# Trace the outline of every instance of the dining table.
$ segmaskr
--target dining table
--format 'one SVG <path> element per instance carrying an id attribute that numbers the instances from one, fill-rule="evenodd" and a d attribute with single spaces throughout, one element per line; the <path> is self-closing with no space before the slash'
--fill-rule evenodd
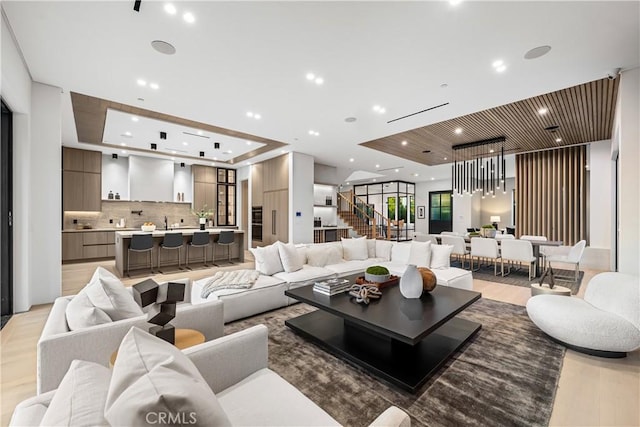
<path id="1" fill-rule="evenodd" d="M 535 259 L 534 264 L 534 269 L 536 277 L 539 277 L 541 273 L 540 262 L 540 248 L 544 246 L 547 247 L 559 247 L 563 245 L 563 241 L 559 240 L 555 241 L 551 240 L 534 240 L 524 239 L 532 243 L 533 254 Z M 470 237 L 462 236 L 469 247 L 471 242 Z M 436 234 L 436 238 L 439 244 L 441 244 L 441 236 L 437 235 Z M 496 239 L 498 246 L 500 246 L 502 239 Z M 473 236 L 475 237 L 488 238 L 492 237 Z"/>

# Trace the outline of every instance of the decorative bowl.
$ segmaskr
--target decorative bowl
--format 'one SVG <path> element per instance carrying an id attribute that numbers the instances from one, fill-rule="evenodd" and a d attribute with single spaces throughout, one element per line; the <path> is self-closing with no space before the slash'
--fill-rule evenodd
<path id="1" fill-rule="evenodd" d="M 143 232 L 152 232 L 156 230 L 156 226 L 154 225 L 144 225 L 140 227 Z"/>
<path id="2" fill-rule="evenodd" d="M 381 275 L 371 274 L 365 272 L 365 279 L 367 282 L 374 283 L 382 283 L 388 281 L 390 277 L 390 274 Z"/>

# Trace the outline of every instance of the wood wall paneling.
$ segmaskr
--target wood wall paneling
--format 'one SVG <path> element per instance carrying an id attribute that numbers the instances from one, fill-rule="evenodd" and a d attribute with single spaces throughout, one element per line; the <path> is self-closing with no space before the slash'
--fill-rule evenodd
<path id="1" fill-rule="evenodd" d="M 518 236 L 525 235 L 543 235 L 552 240 L 562 240 L 565 245 L 572 245 L 583 239 L 588 241 L 587 226 L 586 146 L 575 146 L 561 149 L 521 154 L 516 155 L 516 202 L 517 206 L 516 227 Z"/>

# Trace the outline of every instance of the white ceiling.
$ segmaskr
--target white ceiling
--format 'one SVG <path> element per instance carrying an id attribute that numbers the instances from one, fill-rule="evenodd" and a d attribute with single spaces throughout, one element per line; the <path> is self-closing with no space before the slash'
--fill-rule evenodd
<path id="1" fill-rule="evenodd" d="M 1 2 L 34 80 L 63 88 L 63 145 L 77 144 L 69 96 L 72 91 L 285 142 L 293 150 L 313 155 L 318 163 L 338 166 L 347 172 L 359 170 L 375 172 L 375 163 L 382 169 L 400 167 L 400 172 L 388 172 L 389 177 L 415 181 L 448 176 L 450 167 L 430 167 L 358 146 L 366 141 L 605 77 L 611 69 L 637 67 L 640 61 L 639 2 L 573 2 L 486 2 L 464 1 L 455 7 L 448 2 L 174 2 L 179 14 L 169 16 L 163 9 L 165 2 L 143 0 L 140 13 L 133 11 L 133 1 L 87 2 Z M 164 40 L 176 46 L 176 55 L 166 56 L 150 47 L 152 40 Z M 551 52 L 537 60 L 524 60 L 526 51 L 539 45 L 551 45 Z M 386 121 L 446 102 L 450 105 L 390 124 Z M 309 71 L 325 78 L 321 87 L 304 78 Z M 504 73 L 496 73 L 491 64 L 499 58 L 508 66 Z M 159 85 L 157 91 L 137 84 L 139 77 Z M 180 16 L 187 10 L 195 15 L 195 23 L 187 24 Z M 248 111 L 260 113 L 260 121 L 245 116 Z M 374 104 L 386 108 L 385 115 L 373 111 Z M 357 117 L 355 123 L 345 123 L 346 117 Z M 309 135 L 309 130 L 319 131 L 319 136 Z"/>

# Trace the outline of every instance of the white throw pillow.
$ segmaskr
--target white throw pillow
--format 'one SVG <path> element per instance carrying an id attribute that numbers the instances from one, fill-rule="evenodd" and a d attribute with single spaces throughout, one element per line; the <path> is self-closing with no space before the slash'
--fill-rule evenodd
<path id="1" fill-rule="evenodd" d="M 373 239 L 368 239 L 366 240 L 368 253 L 368 258 L 376 258 L 376 241 Z"/>
<path id="2" fill-rule="evenodd" d="M 66 319 L 69 329 L 72 331 L 112 322 L 111 318 L 103 311 L 97 307 L 95 307 L 88 297 L 86 293 L 82 292 L 72 298 L 65 310 Z"/>
<path id="3" fill-rule="evenodd" d="M 98 267 L 94 273 L 90 281 L 80 293 L 86 293 L 92 304 L 103 311 L 114 321 L 135 317 L 143 315 L 143 311 L 135 301 L 131 293 L 117 277 L 102 267 Z"/>
<path id="4" fill-rule="evenodd" d="M 271 245 L 263 247 L 251 248 L 250 250 L 255 259 L 256 270 L 262 274 L 270 276 L 276 273 L 284 271 L 278 248 L 278 242 Z"/>
<path id="5" fill-rule="evenodd" d="M 342 242 L 343 256 L 346 261 L 357 260 L 366 260 L 368 257 L 368 247 L 366 241 L 366 236 L 361 238 L 341 238 Z"/>
<path id="6" fill-rule="evenodd" d="M 307 249 L 307 264 L 314 267 L 323 267 L 327 265 L 327 261 L 330 249 L 331 248 L 319 246 L 313 246 Z"/>
<path id="7" fill-rule="evenodd" d="M 431 263 L 431 242 L 422 242 L 412 241 L 410 251 L 408 264 L 416 265 L 418 267 L 429 267 Z"/>
<path id="8" fill-rule="evenodd" d="M 297 249 L 293 243 L 286 244 L 279 241 L 278 247 L 279 255 L 285 272 L 294 272 L 302 269 L 304 263 Z"/>
<path id="9" fill-rule="evenodd" d="M 381 258 L 385 261 L 391 261 L 391 254 L 393 246 L 392 242 L 384 240 L 375 240 L 375 249 L 376 257 Z"/>
<path id="10" fill-rule="evenodd" d="M 133 326 L 124 338 L 118 350 L 118 356 L 115 362 L 104 411 L 105 417 L 112 426 L 130 426 L 151 425 L 157 422 L 159 414 L 183 421 L 168 423 L 172 425 L 185 425 L 190 424 L 224 426 L 231 424 L 219 403 L 215 395 L 191 360 L 176 347 Z"/>
<path id="11" fill-rule="evenodd" d="M 74 360 L 59 385 L 39 425 L 46 426 L 108 426 L 109 424 L 103 415 L 112 372 L 106 367 L 93 362 Z"/>
<path id="12" fill-rule="evenodd" d="M 431 245 L 431 262 L 430 269 L 441 269 L 450 267 L 450 257 L 453 249 L 453 245 Z"/>
<path id="13" fill-rule="evenodd" d="M 327 246 L 327 261 L 326 265 L 330 265 L 342 263 L 344 262 L 343 255 L 343 249 L 341 244 L 338 241 L 335 245 L 331 245 Z"/>

